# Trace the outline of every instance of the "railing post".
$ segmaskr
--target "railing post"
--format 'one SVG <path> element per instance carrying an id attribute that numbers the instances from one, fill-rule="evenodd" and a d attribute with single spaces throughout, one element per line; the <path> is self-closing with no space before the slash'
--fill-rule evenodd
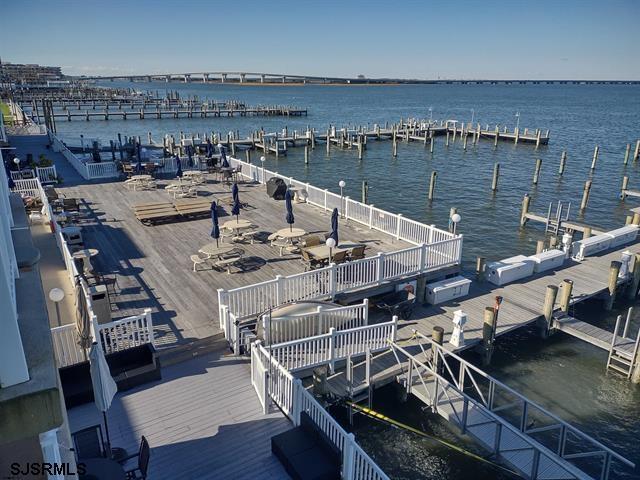
<path id="1" fill-rule="evenodd" d="M 427 245 L 424 243 L 421 244 L 420 255 L 419 272 L 422 273 L 426 268 L 427 249 Z"/>
<path id="2" fill-rule="evenodd" d="M 343 455 L 343 471 L 342 478 L 345 480 L 351 480 L 355 477 L 354 473 L 355 461 L 354 463 L 355 451 L 354 446 L 355 442 L 355 438 L 353 433 L 349 433 L 346 437 L 344 442 Z"/>
<path id="3" fill-rule="evenodd" d="M 363 317 L 365 327 L 367 324 L 368 326 L 368 319 L 369 303 L 369 299 L 367 298 L 366 297 L 363 301 L 364 315 L 364 319 Z"/>
<path id="4" fill-rule="evenodd" d="M 146 322 L 146 326 L 148 339 L 150 344 L 155 345 L 155 341 L 153 327 L 152 315 L 151 310 L 150 308 L 146 308 L 145 310 L 144 308 L 144 313 Z"/>
<path id="5" fill-rule="evenodd" d="M 329 367 L 332 374 L 335 372 L 335 364 L 336 330 L 332 326 L 329 330 Z"/>
<path id="6" fill-rule="evenodd" d="M 538 478 L 538 474 L 540 458 L 540 452 L 538 449 L 534 449 L 533 456 L 531 474 L 531 478 L 532 480 L 536 480 Z"/>
<path id="7" fill-rule="evenodd" d="M 377 256 L 376 255 L 377 263 L 377 283 L 380 284 L 384 279 L 384 265 L 385 255 L 383 252 L 379 252 Z"/>
<path id="8" fill-rule="evenodd" d="M 324 191 L 324 210 L 326 213 L 327 209 L 327 197 L 328 191 L 326 188 Z"/>
<path id="9" fill-rule="evenodd" d="M 282 303 L 282 299 L 283 281 L 284 281 L 282 275 L 276 275 L 275 279 L 276 281 L 276 304 L 279 305 Z"/>
<path id="10" fill-rule="evenodd" d="M 344 199 L 344 215 L 346 220 L 349 220 L 349 214 L 348 216 L 349 208 L 349 196 L 345 196 Z"/>
<path id="11" fill-rule="evenodd" d="M 303 387 L 301 379 L 297 378 L 293 380 L 292 395 L 292 406 L 291 411 L 292 421 L 295 427 L 300 425 L 300 416 L 302 409 L 302 391 Z"/>
<path id="12" fill-rule="evenodd" d="M 394 343 L 396 341 L 397 333 L 397 326 L 398 318 L 395 314 L 392 318 L 393 323 L 392 326 L 392 330 L 391 339 Z"/>
<path id="13" fill-rule="evenodd" d="M 269 381 L 269 373 L 268 369 L 264 369 L 262 373 L 262 395 L 264 400 L 263 403 L 263 414 L 268 414 L 270 409 Z"/>
<path id="14" fill-rule="evenodd" d="M 395 236 L 396 240 L 399 240 L 400 238 L 401 223 L 402 221 L 403 215 L 401 214 L 397 214 L 396 217 L 397 226 L 396 227 L 396 232 Z"/>
<path id="15" fill-rule="evenodd" d="M 329 294 L 332 300 L 334 299 L 336 291 L 337 279 L 337 267 L 335 263 L 331 263 L 329 266 Z"/>
<path id="16" fill-rule="evenodd" d="M 369 229 L 370 231 L 373 227 L 373 204 L 369 205 Z"/>

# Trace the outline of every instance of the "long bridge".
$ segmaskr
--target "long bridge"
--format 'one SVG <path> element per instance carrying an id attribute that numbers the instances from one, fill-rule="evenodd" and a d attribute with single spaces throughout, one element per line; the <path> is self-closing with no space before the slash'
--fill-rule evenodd
<path id="1" fill-rule="evenodd" d="M 367 78 L 363 76 L 351 77 L 320 76 L 277 73 L 230 71 L 202 71 L 200 72 L 140 74 L 125 74 L 75 77 L 79 80 L 107 81 L 126 80 L 134 82 L 152 82 L 156 81 L 169 82 L 177 82 L 260 84 L 280 83 L 285 84 L 384 84 L 590 84 L 616 84 L 635 85 L 640 84 L 640 80 L 600 80 L 578 79 L 421 79 L 383 78 Z"/>

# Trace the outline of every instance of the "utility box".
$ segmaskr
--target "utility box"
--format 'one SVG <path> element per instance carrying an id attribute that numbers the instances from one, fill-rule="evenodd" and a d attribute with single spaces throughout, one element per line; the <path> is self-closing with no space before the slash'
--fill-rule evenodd
<path id="1" fill-rule="evenodd" d="M 573 258 L 579 261 L 583 260 L 585 257 L 597 254 L 610 248 L 614 236 L 605 233 L 600 235 L 593 236 L 579 241 L 573 242 L 572 246 Z"/>
<path id="2" fill-rule="evenodd" d="M 535 262 L 523 255 L 520 255 L 487 264 L 487 279 L 495 285 L 500 286 L 532 275 L 534 270 Z"/>
<path id="3" fill-rule="evenodd" d="M 565 259 L 565 254 L 562 250 L 552 249 L 529 257 L 534 263 L 534 272 L 537 273 L 555 269 L 561 267 Z"/>
<path id="4" fill-rule="evenodd" d="M 106 285 L 96 285 L 89 287 L 89 294 L 92 304 L 93 310 L 97 318 L 98 324 L 103 324 L 111 322 L 111 310 L 109 296 Z"/>
<path id="5" fill-rule="evenodd" d="M 461 276 L 458 276 L 436 282 L 430 283 L 426 285 L 426 298 L 428 303 L 435 305 L 452 300 L 453 299 L 465 296 L 468 294 L 471 280 Z"/>
<path id="6" fill-rule="evenodd" d="M 635 241 L 638 231 L 638 227 L 633 225 L 628 225 L 605 233 L 612 237 L 610 248 L 614 248 Z"/>

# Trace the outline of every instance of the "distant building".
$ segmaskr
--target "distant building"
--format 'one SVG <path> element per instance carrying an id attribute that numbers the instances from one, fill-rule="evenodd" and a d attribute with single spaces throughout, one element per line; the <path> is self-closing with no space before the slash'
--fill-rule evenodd
<path id="1" fill-rule="evenodd" d="M 35 64 L 21 64 L 5 63 L 0 60 L 0 82 L 5 83 L 9 83 L 18 85 L 22 84 L 35 85 L 48 84 L 46 82 L 63 80 L 65 77 L 61 71 L 61 67 L 49 66 L 43 66 Z"/>

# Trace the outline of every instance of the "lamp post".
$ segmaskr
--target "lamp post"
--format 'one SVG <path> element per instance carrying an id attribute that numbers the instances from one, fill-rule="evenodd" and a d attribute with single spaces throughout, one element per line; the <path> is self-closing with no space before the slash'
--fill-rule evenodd
<path id="1" fill-rule="evenodd" d="M 265 170 L 264 164 L 266 160 L 265 156 L 261 156 L 260 159 L 262 167 L 262 183 L 266 183 L 264 178 Z"/>
<path id="2" fill-rule="evenodd" d="M 328 237 L 330 238 L 327 238 L 325 243 L 326 245 L 329 249 L 329 263 L 332 263 L 332 250 L 336 245 L 336 241 L 332 237 Z"/>
<path id="3" fill-rule="evenodd" d="M 56 287 L 50 290 L 48 295 L 50 300 L 53 301 L 55 306 L 58 326 L 62 326 L 60 315 L 59 304 L 64 298 L 65 294 L 62 289 Z"/>
<path id="4" fill-rule="evenodd" d="M 343 190 L 346 185 L 346 183 L 344 180 L 340 180 L 339 182 L 341 201 L 340 207 L 340 211 L 341 217 L 345 218 L 344 217 L 343 213 L 344 211 L 344 199 Z"/>
<path id="5" fill-rule="evenodd" d="M 518 112 L 517 111 L 515 115 L 516 119 L 516 129 L 519 129 L 519 127 L 520 113 Z"/>
<path id="6" fill-rule="evenodd" d="M 461 220 L 461 216 L 457 213 L 455 213 L 455 214 L 451 216 L 451 221 L 453 225 L 453 233 L 455 236 L 456 232 L 456 229 L 457 225 Z"/>
<path id="7" fill-rule="evenodd" d="M 20 166 L 20 159 L 17 157 L 16 156 L 13 160 L 14 164 L 15 162 L 17 172 L 19 173 L 20 179 L 22 179 L 22 174 Z"/>

